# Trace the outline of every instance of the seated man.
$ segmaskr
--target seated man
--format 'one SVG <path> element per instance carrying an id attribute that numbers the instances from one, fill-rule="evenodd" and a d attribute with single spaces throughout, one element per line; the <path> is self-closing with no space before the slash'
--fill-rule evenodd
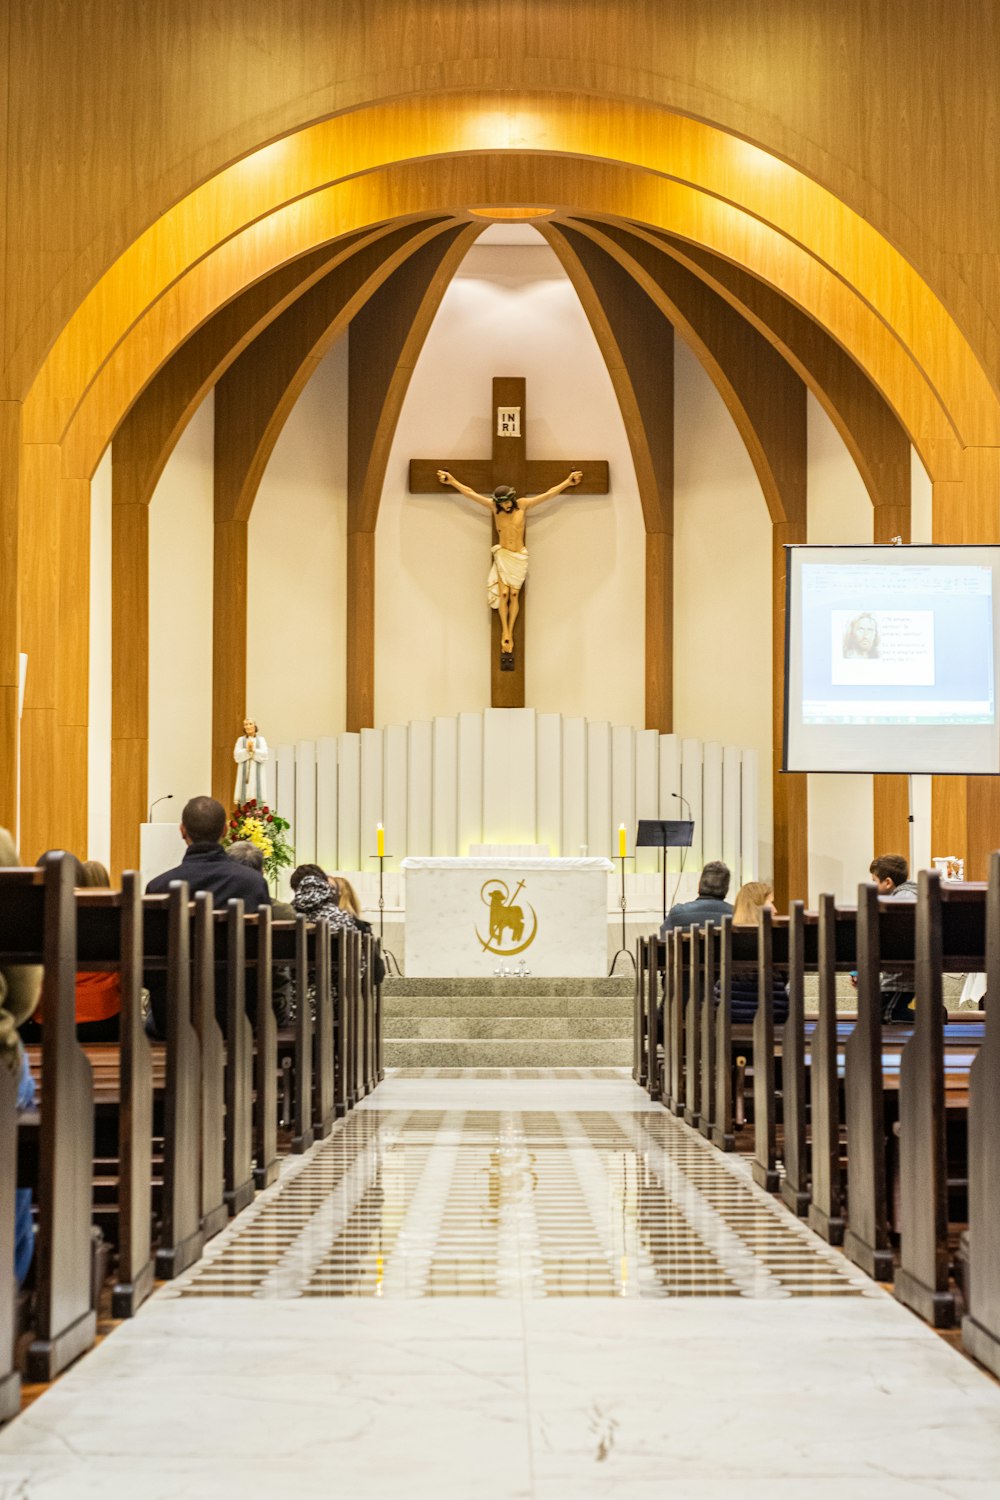
<path id="1" fill-rule="evenodd" d="M 917 901 L 918 885 L 908 878 L 908 862 L 902 855 L 888 854 L 874 858 L 868 871 L 877 886 L 880 899 L 894 899 L 911 902 Z M 913 1022 L 915 991 L 901 973 L 883 973 L 880 980 L 882 1016 L 883 1023 Z"/>
<path id="2" fill-rule="evenodd" d="M 270 904 L 270 894 L 262 873 L 237 860 L 229 859 L 220 841 L 226 827 L 226 813 L 222 804 L 211 797 L 199 796 L 188 801 L 183 809 L 180 830 L 187 848 L 180 865 L 150 880 L 146 888 L 146 894 L 166 894 L 172 881 L 185 880 L 192 894 L 205 891 L 212 893 L 214 910 L 224 910 L 229 899 L 243 898 L 246 913 L 255 913 L 260 906 Z M 166 1037 L 166 1008 L 165 975 L 151 973 L 146 980 L 151 994 L 151 1018 L 157 1037 Z M 217 986 L 217 1012 L 220 1008 L 218 990 L 224 991 L 224 983 Z M 224 998 L 220 1020 L 224 1020 Z"/>
<path id="3" fill-rule="evenodd" d="M 663 939 L 676 928 L 686 929 L 733 913 L 733 906 L 725 900 L 729 888 L 731 876 L 729 868 L 722 861 L 712 861 L 705 865 L 699 878 L 698 897 L 693 901 L 673 905 L 660 929 L 660 935 Z"/>

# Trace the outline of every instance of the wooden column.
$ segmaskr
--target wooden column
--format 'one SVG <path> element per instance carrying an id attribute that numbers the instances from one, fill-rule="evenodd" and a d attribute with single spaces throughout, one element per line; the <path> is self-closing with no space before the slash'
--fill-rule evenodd
<path id="1" fill-rule="evenodd" d="M 909 796 L 908 777 L 901 775 L 875 774 L 873 778 L 873 856 L 889 853 L 899 853 L 909 860 Z M 897 480 L 898 487 L 906 486 L 905 503 L 875 503 L 873 515 L 873 540 L 877 543 L 889 543 L 899 535 L 904 543 L 909 543 L 911 534 L 909 455 L 909 446 L 907 442 L 905 482 Z"/>
<path id="2" fill-rule="evenodd" d="M 567 225 L 545 227 L 544 232 L 571 279 L 590 322 L 612 380 L 630 444 L 646 531 L 645 669 L 646 692 L 645 726 L 666 733 L 673 729 L 673 592 L 674 352 L 673 327 L 660 308 L 615 259 L 594 242 Z"/>
<path id="3" fill-rule="evenodd" d="M 34 494 L 44 496 L 44 504 L 31 506 L 31 525 L 22 525 L 21 647 L 29 658 L 22 736 L 21 803 L 21 842 L 24 858 L 32 860 L 47 849 L 65 848 L 86 859 L 88 832 L 87 785 L 88 774 L 90 479 L 62 475 L 62 452 L 56 445 L 27 445 L 24 471 Z"/>
<path id="4" fill-rule="evenodd" d="M 273 321 L 232 363 L 216 385 L 215 446 L 216 593 L 214 598 L 212 769 L 213 795 L 228 806 L 232 797 L 232 747 L 246 713 L 253 710 L 246 700 L 247 526 L 258 488 L 280 433 L 304 387 L 333 342 L 384 283 L 426 250 L 439 255 L 438 240 L 450 241 L 455 231 L 438 219 L 431 224 L 407 223 L 364 241 Z M 349 566 L 348 595 L 352 591 Z"/>
<path id="5" fill-rule="evenodd" d="M 693 272 L 770 339 L 810 388 L 832 421 L 857 466 L 873 504 L 873 541 L 886 544 L 899 535 L 906 544 L 910 539 L 910 439 L 882 394 L 843 348 L 822 327 L 778 291 L 731 262 L 669 234 L 645 231 L 643 236 Z M 874 852 L 908 851 L 908 790 L 905 776 L 874 776 Z"/>
<path id="6" fill-rule="evenodd" d="M 18 701 L 20 640 L 19 477 L 21 409 L 20 403 L 4 400 L 0 405 L 0 714 L 0 825 L 13 833 L 17 827 L 18 744 L 19 740 Z"/>
<path id="7" fill-rule="evenodd" d="M 112 527 L 111 531 L 112 641 L 111 770 L 111 875 L 116 881 L 125 870 L 140 868 L 139 826 L 147 818 L 148 802 L 149 515 L 148 496 L 136 498 L 136 491 L 145 489 L 134 467 L 126 475 L 118 461 L 117 443 L 112 443 Z"/>
<path id="8" fill-rule="evenodd" d="M 1000 776 L 959 777 L 937 776 L 932 781 L 932 856 L 954 854 L 964 858 L 966 880 L 985 880 L 989 875 L 989 854 L 1000 847 Z M 1000 449 L 969 449 L 963 453 L 963 482 L 936 482 L 933 487 L 933 542 L 995 543 L 1000 535 Z"/>
<path id="9" fill-rule="evenodd" d="M 375 528 L 389 450 L 414 365 L 449 280 L 483 226 L 477 225 L 452 228 L 419 251 L 361 308 L 352 321 L 349 344 L 348 441 L 348 537 L 346 703 L 347 728 L 350 732 L 374 725 L 375 641 Z"/>

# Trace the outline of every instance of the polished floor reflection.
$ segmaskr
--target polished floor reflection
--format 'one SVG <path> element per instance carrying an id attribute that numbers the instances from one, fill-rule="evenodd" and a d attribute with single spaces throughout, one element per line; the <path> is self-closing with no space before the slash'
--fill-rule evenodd
<path id="1" fill-rule="evenodd" d="M 623 1070 L 493 1070 L 393 1074 L 322 1146 L 284 1164 L 281 1179 L 212 1243 L 201 1267 L 161 1290 L 0 1434 L 0 1500 L 327 1500 L 335 1493 L 373 1500 L 844 1500 L 997 1500 L 1000 1469 L 1000 1387 L 756 1189 L 743 1162 L 724 1159 L 647 1099 Z"/>
<path id="2" fill-rule="evenodd" d="M 239 1220 L 233 1230 L 175 1290 L 185 1297 L 640 1297 L 726 1297 L 857 1296 L 872 1292 L 871 1284 L 751 1183 L 742 1163 L 726 1159 L 663 1110 L 651 1110 L 619 1070 L 432 1069 L 395 1075 L 259 1207 Z M 470 1088 L 481 1107 L 468 1108 Z M 524 1084 L 535 1107 L 525 1108 Z"/>

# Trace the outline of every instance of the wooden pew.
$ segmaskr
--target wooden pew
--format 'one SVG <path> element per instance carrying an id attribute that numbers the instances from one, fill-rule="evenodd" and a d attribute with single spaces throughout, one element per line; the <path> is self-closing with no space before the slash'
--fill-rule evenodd
<path id="1" fill-rule="evenodd" d="M 984 1042 L 969 1074 L 969 1282 L 966 1295 L 967 1310 L 962 1323 L 962 1342 L 967 1352 L 1000 1376 L 1000 1207 L 1000 991 L 1000 852 L 991 855 L 987 903 L 986 960 L 987 990 Z"/>
<path id="2" fill-rule="evenodd" d="M 635 979 L 633 1017 L 633 1053 L 632 1078 L 639 1086 L 645 1088 L 648 1076 L 647 1055 L 647 1031 L 646 1026 L 647 1012 L 646 987 L 650 981 L 649 964 L 650 939 L 641 936 L 637 939 L 636 948 Z"/>
<path id="3" fill-rule="evenodd" d="M 35 1254 L 36 1294 L 35 1332 L 24 1360 L 28 1380 L 49 1381 L 95 1342 L 97 1317 L 92 1305 L 92 1254 L 91 1199 L 94 1129 L 93 1083 L 90 1065 L 77 1042 L 75 1016 L 76 918 L 73 863 L 64 853 L 46 855 L 39 868 L 4 872 L 0 916 L 0 953 L 8 963 L 43 963 L 42 1000 L 45 1018 L 42 1047 L 46 1097 L 39 1118 L 38 1236 Z M 5 1337 L 0 1371 L 8 1406 L 16 1393 Z M 11 1290 L 13 1247 L 0 1284 Z"/>
<path id="4" fill-rule="evenodd" d="M 661 1073 L 660 1054 L 661 1033 L 660 1018 L 660 1001 L 662 996 L 665 1006 L 667 990 L 666 967 L 668 949 L 665 941 L 656 935 L 647 940 L 646 952 L 647 964 L 647 980 L 645 994 L 645 1046 L 646 1088 L 651 1097 L 658 1100 L 663 1096 L 667 1085 L 666 1057 Z"/>
<path id="5" fill-rule="evenodd" d="M 783 1145 L 785 1169 L 780 1188 L 782 1201 L 799 1217 L 807 1215 L 810 1199 L 810 1178 L 806 1123 L 807 1099 L 805 1048 L 804 979 L 806 969 L 806 915 L 802 901 L 791 902 L 788 929 L 789 975 L 788 979 L 789 1001 L 788 1015 L 782 1033 Z M 810 929 L 815 940 L 815 922 L 811 922 Z"/>
<path id="6" fill-rule="evenodd" d="M 192 975 L 191 1000 L 192 1019 L 199 1045 L 200 1067 L 200 1222 L 205 1243 L 221 1231 L 228 1222 L 229 1212 L 225 1197 L 225 1043 L 217 1015 L 215 963 L 215 917 L 211 893 L 203 892 L 195 895 L 190 911 L 191 923 Z M 191 1136 L 184 1143 L 190 1148 Z"/>
<path id="7" fill-rule="evenodd" d="M 339 940 L 344 934 L 338 932 L 335 948 L 329 922 L 319 921 L 309 929 L 307 941 L 307 952 L 313 970 L 316 1005 L 313 1070 L 313 1133 L 315 1139 L 325 1139 L 331 1132 L 335 1116 L 335 1037 L 332 992 L 332 964 L 337 963 L 340 968 L 342 981 L 344 956 L 343 945 Z"/>
<path id="8" fill-rule="evenodd" d="M 294 1153 L 303 1153 L 311 1147 L 314 1140 L 312 1108 L 313 1084 L 313 1028 L 308 996 L 308 924 L 301 914 L 292 920 L 272 923 L 272 953 L 274 962 L 290 968 L 293 975 L 295 1002 L 295 1015 L 291 1038 L 293 1053 L 292 1079 L 293 1093 L 290 1149 Z"/>
<path id="9" fill-rule="evenodd" d="M 15 1226 L 18 1148 L 18 1124 L 16 1111 L 17 1081 L 6 1067 L 0 1066 L 0 1422 L 5 1422 L 20 1411 L 20 1377 L 14 1362 L 18 1287 L 15 1278 Z M 6 871 L 0 871 L 0 909 L 4 900 Z M 0 957 L 6 956 L 0 948 Z"/>
<path id="10" fill-rule="evenodd" d="M 147 969 L 163 969 L 166 974 L 167 1006 L 167 1075 L 164 1135 L 164 1191 L 160 1242 L 156 1258 L 157 1275 L 171 1280 L 199 1259 L 206 1239 L 202 1223 L 201 1164 L 202 1129 L 201 1050 L 192 1015 L 191 988 L 191 912 L 187 882 L 172 882 L 167 896 L 145 896 L 143 902 L 143 934 L 144 962 Z M 204 926 L 211 909 L 211 897 L 203 894 L 194 904 Z M 205 943 L 211 941 L 210 935 L 200 939 L 203 964 Z"/>
<path id="11" fill-rule="evenodd" d="M 372 933 L 363 933 L 362 938 L 362 950 L 365 961 L 365 973 L 362 985 L 362 1002 L 364 1026 L 364 1091 L 366 1095 L 375 1089 L 377 1082 L 376 1041 L 377 1012 L 376 989 L 374 975 L 378 952 L 377 941 Z"/>
<path id="12" fill-rule="evenodd" d="M 256 914 L 245 919 L 244 939 L 247 968 L 256 977 L 257 1003 L 255 1038 L 253 1120 L 253 1176 L 256 1190 L 263 1190 L 277 1179 L 280 1168 L 277 1139 L 278 1098 L 277 1093 L 278 1061 L 277 1028 L 273 1005 L 272 909 L 269 905 L 260 907 Z"/>
<path id="13" fill-rule="evenodd" d="M 253 1031 L 246 1013 L 245 993 L 246 977 L 246 958 L 244 928 L 244 908 L 242 899 L 230 899 L 225 910 L 214 912 L 215 969 L 218 977 L 221 970 L 225 980 L 225 1091 L 224 1198 L 230 1217 L 237 1215 L 252 1201 L 255 1193 L 252 1156 Z"/>
<path id="14" fill-rule="evenodd" d="M 913 936 L 915 929 L 915 908 L 910 902 L 879 903 L 877 886 L 866 882 L 859 887 L 857 917 L 857 1022 L 845 1045 L 845 1112 L 849 1158 L 849 1222 L 843 1244 L 849 1258 L 876 1280 L 892 1280 L 894 1259 L 889 1241 L 881 1002 L 882 943 L 880 929 L 883 911 L 887 922 L 908 923 Z"/>
<path id="15" fill-rule="evenodd" d="M 673 1114 L 679 1115 L 683 1112 L 685 1083 L 684 1070 L 684 978 L 686 967 L 685 940 L 689 934 L 676 928 L 669 935 L 667 941 L 667 969 L 664 1002 L 664 1060 L 663 1101 Z"/>
<path id="16" fill-rule="evenodd" d="M 688 982 L 688 996 L 684 1008 L 685 1080 L 683 1120 L 696 1129 L 700 1126 L 701 1112 L 701 1077 L 702 995 L 701 988 L 703 975 L 702 958 L 703 930 L 694 925 L 686 933 L 682 945 L 686 950 L 686 971 Z"/>
<path id="17" fill-rule="evenodd" d="M 757 934 L 758 1003 L 753 1023 L 754 1091 L 754 1155 L 751 1162 L 752 1175 L 756 1184 L 769 1192 L 777 1192 L 779 1185 L 777 1162 L 774 1032 L 774 1008 L 773 1004 L 775 928 L 783 919 L 775 919 L 771 910 L 766 906 L 761 910 Z M 783 932 L 785 957 L 787 961 L 787 929 Z"/>
<path id="18" fill-rule="evenodd" d="M 376 983 L 373 977 L 373 993 L 374 1009 L 373 1016 L 374 1038 L 374 1079 L 376 1084 L 384 1080 L 384 1058 L 383 1045 L 384 1039 L 382 982 Z M 373 943 L 377 945 L 377 951 L 381 966 L 383 959 L 380 939 L 373 939 Z"/>
<path id="19" fill-rule="evenodd" d="M 121 987 L 120 1042 L 99 1048 L 114 1060 L 117 1125 L 117 1274 L 112 1293 L 112 1315 L 117 1318 L 131 1317 L 152 1290 L 154 1270 L 152 1251 L 153 1114 L 153 1072 L 151 1048 L 144 1029 L 141 1008 L 142 976 L 142 900 L 136 873 L 124 873 L 120 892 L 84 891 L 77 895 L 77 971 L 118 972 Z M 99 1081 L 96 1077 L 98 1109 L 101 1104 Z"/>
<path id="20" fill-rule="evenodd" d="M 856 963 L 856 926 L 853 912 L 838 911 L 833 895 L 827 893 L 820 896 L 818 919 L 818 968 L 819 988 L 818 1015 L 812 1036 L 810 1073 L 812 1190 L 807 1218 L 810 1226 L 833 1246 L 842 1244 L 845 1228 L 845 1196 L 840 1160 L 840 1104 L 836 999 L 836 975 L 846 953 L 851 967 Z M 838 940 L 838 923 L 850 933 L 850 941 Z"/>
<path id="21" fill-rule="evenodd" d="M 902 1051 L 899 1082 L 900 1264 L 895 1277 L 894 1296 L 937 1328 L 953 1326 L 957 1306 L 949 1282 L 946 1122 L 942 976 L 947 971 L 978 970 L 985 950 L 985 887 L 942 885 L 938 872 L 919 872 L 916 926 L 916 1002 L 913 1035 Z"/>
<path id="22" fill-rule="evenodd" d="M 731 986 L 733 971 L 733 925 L 731 916 L 725 915 L 718 930 L 719 957 L 718 961 L 720 998 L 715 1014 L 715 1053 L 716 1079 L 713 1097 L 713 1111 L 710 1140 L 722 1151 L 732 1151 L 735 1146 L 735 1132 L 733 1114 Z"/>
<path id="23" fill-rule="evenodd" d="M 702 930 L 701 953 L 702 966 L 701 1043 L 701 1091 L 698 1129 L 708 1139 L 712 1139 L 716 1118 L 716 1004 L 715 994 L 719 957 L 719 927 L 713 923 L 706 923 Z"/>

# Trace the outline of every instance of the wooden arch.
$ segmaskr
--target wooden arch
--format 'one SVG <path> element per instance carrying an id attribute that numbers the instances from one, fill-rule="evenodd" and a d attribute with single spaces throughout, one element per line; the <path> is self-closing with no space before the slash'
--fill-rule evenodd
<path id="1" fill-rule="evenodd" d="M 86 763 L 86 484 L 113 431 L 174 349 L 216 311 L 262 277 L 331 240 L 376 224 L 441 214 L 463 215 L 469 205 L 551 204 L 558 218 L 577 215 L 662 229 L 748 271 L 828 328 L 875 384 L 917 447 L 935 484 L 949 486 L 947 512 L 966 539 L 992 532 L 995 508 L 992 485 L 1000 464 L 1000 404 L 989 377 L 954 319 L 914 268 L 870 224 L 810 178 L 717 128 L 640 104 L 587 96 L 503 94 L 501 110 L 484 94 L 421 97 L 371 106 L 309 127 L 216 174 L 158 219 L 105 271 L 65 324 L 33 379 L 26 370 L 17 457 L 16 518 L 31 517 L 16 557 L 16 598 L 5 592 L 0 630 L 0 726 L 5 750 L 16 743 L 16 651 L 27 647 L 33 661 L 23 743 L 33 771 L 26 788 L 25 819 L 38 843 L 54 842 L 47 830 L 78 835 L 86 814 L 58 802 L 53 788 L 80 784 L 69 769 Z M 0 817 L 13 808 L 16 757 L 2 756 Z M 45 585 L 53 575 L 58 581 L 55 602 Z"/>

